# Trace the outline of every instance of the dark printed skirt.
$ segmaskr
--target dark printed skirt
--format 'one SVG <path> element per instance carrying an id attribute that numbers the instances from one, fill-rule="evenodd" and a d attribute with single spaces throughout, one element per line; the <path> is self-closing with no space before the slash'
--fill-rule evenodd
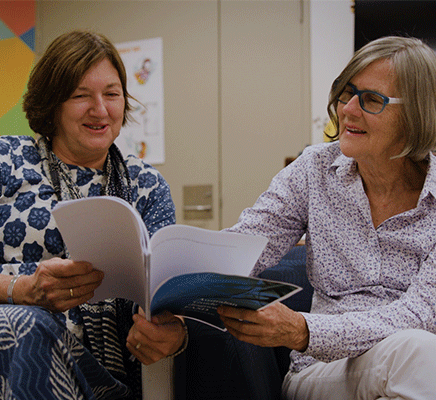
<path id="1" fill-rule="evenodd" d="M 49 400 L 69 399 L 73 400 L 84 399 L 141 399 L 140 363 L 135 360 L 129 360 L 130 354 L 124 346 L 126 337 L 131 324 L 131 305 L 113 300 L 108 307 L 101 303 L 97 306 L 81 307 L 80 311 L 83 315 L 85 339 L 83 344 L 72 334 L 55 314 L 39 307 L 12 305 L 0 305 L 0 399 L 16 399 L 20 400 L 39 399 Z M 124 312 L 118 314 L 121 318 L 117 322 L 117 310 L 120 306 Z M 130 312 L 126 314 L 126 305 Z"/>

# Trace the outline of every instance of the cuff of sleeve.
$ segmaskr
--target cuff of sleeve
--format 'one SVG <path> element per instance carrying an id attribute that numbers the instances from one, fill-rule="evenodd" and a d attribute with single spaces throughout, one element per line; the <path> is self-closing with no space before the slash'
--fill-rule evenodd
<path id="1" fill-rule="evenodd" d="M 167 356 L 166 358 L 173 358 L 179 355 L 185 351 L 188 345 L 189 338 L 188 329 L 185 323 L 182 320 L 182 324 L 185 333 L 184 340 L 181 346 L 176 352 L 172 354 Z"/>
<path id="2" fill-rule="evenodd" d="M 347 353 L 343 353 L 344 329 L 340 316 L 334 315 L 328 315 L 303 313 L 310 333 L 309 343 L 307 348 L 303 354 L 312 356 L 318 360 L 326 362 L 330 362 L 336 359 L 347 357 Z"/>

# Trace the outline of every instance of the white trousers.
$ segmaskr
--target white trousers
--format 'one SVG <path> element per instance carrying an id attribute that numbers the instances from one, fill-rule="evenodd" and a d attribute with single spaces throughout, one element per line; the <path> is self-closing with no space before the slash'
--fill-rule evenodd
<path id="1" fill-rule="evenodd" d="M 420 330 L 404 330 L 385 339 L 357 358 L 351 359 L 342 359 L 330 363 L 318 362 L 296 374 L 288 374 L 285 378 L 282 388 L 282 398 L 288 400 L 385 400 L 389 399 L 404 400 L 436 400 L 436 335 Z"/>

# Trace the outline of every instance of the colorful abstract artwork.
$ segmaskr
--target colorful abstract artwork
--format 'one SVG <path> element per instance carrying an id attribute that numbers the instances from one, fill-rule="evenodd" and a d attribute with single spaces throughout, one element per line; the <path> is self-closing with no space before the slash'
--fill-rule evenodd
<path id="1" fill-rule="evenodd" d="M 22 108 L 22 97 L 26 89 L 28 79 L 35 57 L 34 49 L 35 43 L 35 0 L 0 0 L 0 135 L 32 135 Z"/>

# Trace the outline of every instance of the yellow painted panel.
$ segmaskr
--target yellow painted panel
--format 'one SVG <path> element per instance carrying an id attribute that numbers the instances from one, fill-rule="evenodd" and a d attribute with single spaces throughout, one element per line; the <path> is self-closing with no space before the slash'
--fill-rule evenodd
<path id="1" fill-rule="evenodd" d="M 34 59 L 34 53 L 18 38 L 12 38 L 8 39 L 0 40 L 0 118 L 18 103 L 26 86 L 28 78 Z"/>

